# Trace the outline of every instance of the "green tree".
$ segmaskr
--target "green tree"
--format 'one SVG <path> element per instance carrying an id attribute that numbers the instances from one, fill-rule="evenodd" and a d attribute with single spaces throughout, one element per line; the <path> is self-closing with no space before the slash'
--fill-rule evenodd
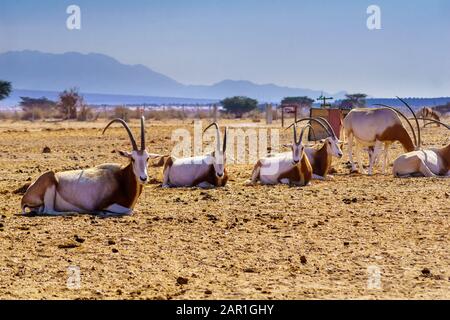
<path id="1" fill-rule="evenodd" d="M 297 103 L 302 107 L 311 107 L 314 102 L 314 100 L 306 96 L 301 96 L 299 97 L 286 97 L 280 102 L 283 104 L 292 104 Z"/>
<path id="2" fill-rule="evenodd" d="M 28 111 L 35 108 L 43 110 L 50 110 L 56 107 L 56 102 L 50 100 L 45 97 L 40 98 L 20 97 L 21 101 L 20 100 L 20 105 L 24 111 Z"/>
<path id="3" fill-rule="evenodd" d="M 8 97 L 10 94 L 12 90 L 12 86 L 10 82 L 6 81 L 4 81 L 0 80 L 0 100 L 2 100 Z"/>
<path id="4" fill-rule="evenodd" d="M 242 96 L 237 96 L 233 97 L 227 98 L 221 101 L 221 103 L 226 112 L 229 113 L 235 114 L 238 118 L 241 118 L 243 114 L 251 111 L 257 108 L 258 102 L 257 100 Z"/>
<path id="5" fill-rule="evenodd" d="M 343 107 L 351 109 L 356 108 L 366 107 L 366 101 L 367 95 L 362 93 L 358 93 L 354 94 L 346 94 L 346 99 L 342 100 L 340 105 Z"/>

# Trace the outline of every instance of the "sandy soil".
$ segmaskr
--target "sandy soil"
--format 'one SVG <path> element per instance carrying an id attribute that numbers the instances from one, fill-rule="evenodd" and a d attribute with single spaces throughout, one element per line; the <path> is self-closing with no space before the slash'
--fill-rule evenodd
<path id="1" fill-rule="evenodd" d="M 63 299 L 305 299 L 341 298 L 384 299 L 390 298 L 450 299 L 450 256 L 449 252 L 450 180 L 417 178 L 404 180 L 378 174 L 374 176 L 349 175 L 345 159 L 334 162 L 337 172 L 334 181 L 316 182 L 305 188 L 255 186 L 246 188 L 243 183 L 251 173 L 252 165 L 228 165 L 231 180 L 226 188 L 214 190 L 160 188 L 161 168 L 151 168 L 152 183 L 146 187 L 131 217 L 117 218 L 102 218 L 85 215 L 61 217 L 27 217 L 19 215 L 21 187 L 48 169 L 61 170 L 89 167 L 106 162 L 125 162 L 111 151 L 115 148 L 130 148 L 124 129 L 114 128 L 104 137 L 100 135 L 105 122 L 92 123 L 50 123 L 0 122 L 0 298 Z M 152 152 L 167 152 L 173 144 L 170 139 L 172 130 L 182 125 L 190 129 L 190 121 L 169 123 L 155 122 L 147 128 L 148 149 Z M 441 146 L 450 141 L 450 130 L 427 128 L 424 132 L 424 146 Z M 72 275 L 71 267 L 80 268 L 81 289 L 68 289 L 67 282 Z M 369 288 L 370 268 L 381 272 L 381 288 Z M 396 145 L 391 158 L 400 153 L 400 147 Z M 50 147 L 51 153 L 41 153 L 45 146 Z"/>

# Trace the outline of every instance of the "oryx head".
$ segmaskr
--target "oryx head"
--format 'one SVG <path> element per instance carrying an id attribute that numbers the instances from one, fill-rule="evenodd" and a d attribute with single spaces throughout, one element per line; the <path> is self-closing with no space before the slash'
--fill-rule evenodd
<path id="1" fill-rule="evenodd" d="M 333 156 L 338 158 L 342 158 L 343 154 L 340 145 L 342 145 L 342 143 L 337 137 L 334 130 L 331 125 L 326 119 L 322 117 L 318 117 L 317 120 L 319 121 L 328 128 L 327 132 L 329 136 L 325 139 L 324 138 L 323 142 L 326 146 L 327 150 L 327 153 Z"/>
<path id="2" fill-rule="evenodd" d="M 321 117 L 313 118 L 309 117 L 307 118 L 298 119 L 296 123 L 307 121 L 316 123 L 324 129 L 327 133 L 328 137 L 322 141 L 325 145 L 326 143 L 327 152 L 333 156 L 340 158 L 344 155 L 340 147 L 342 143 L 337 137 L 334 130 L 330 124 L 325 118 Z M 303 128 L 304 129 L 308 127 L 313 130 L 311 123 Z"/>
<path id="3" fill-rule="evenodd" d="M 293 127 L 293 140 L 291 144 L 290 144 L 286 146 L 291 148 L 292 152 L 293 165 L 297 165 L 301 161 L 303 156 L 304 156 L 304 146 L 302 142 L 303 140 L 303 136 L 306 129 L 312 126 L 308 125 L 307 125 L 302 128 L 299 139 L 297 136 L 297 123 L 293 123 L 292 125 L 287 128 L 288 129 L 292 127 Z"/>
<path id="4" fill-rule="evenodd" d="M 118 150 L 118 154 L 129 159 L 133 168 L 133 172 L 135 176 L 137 181 L 141 184 L 145 184 L 148 180 L 148 176 L 147 165 L 149 158 L 149 154 L 146 149 L 145 142 L 145 119 L 143 115 L 141 118 L 141 146 L 139 150 L 135 140 L 135 139 L 127 123 L 122 119 L 117 118 L 113 120 L 107 125 L 103 131 L 103 135 L 108 128 L 113 123 L 117 122 L 123 125 L 129 136 L 132 147 L 132 151 L 130 152 Z"/>
<path id="5" fill-rule="evenodd" d="M 216 128 L 216 147 L 213 154 L 212 161 L 216 176 L 219 178 L 223 178 L 224 174 L 226 159 L 227 136 L 228 127 L 226 127 L 224 132 L 223 145 L 221 149 L 221 137 L 220 130 L 218 124 L 215 122 L 206 127 L 203 133 L 213 126 Z"/>

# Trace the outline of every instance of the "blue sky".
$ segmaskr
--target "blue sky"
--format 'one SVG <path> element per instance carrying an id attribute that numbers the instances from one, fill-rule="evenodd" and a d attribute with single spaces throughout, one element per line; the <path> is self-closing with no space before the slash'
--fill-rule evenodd
<path id="1" fill-rule="evenodd" d="M 450 0 L 370 0 L 321 0 L 286 0 L 282 1 L 268 0 L 139 0 L 117 1 L 98 0 L 92 1 L 70 0 L 1 0 L 0 5 L 0 51 L 31 49 L 56 53 L 71 51 L 104 53 L 128 64 L 142 64 L 186 84 L 211 84 L 225 79 L 248 80 L 258 83 L 266 83 L 323 90 L 333 92 L 341 90 L 366 92 L 375 96 L 450 96 Z M 66 7 L 71 4 L 79 5 L 81 9 L 82 30 L 70 31 L 66 28 Z M 381 7 L 382 30 L 369 31 L 366 26 L 367 8 L 371 3 Z"/>

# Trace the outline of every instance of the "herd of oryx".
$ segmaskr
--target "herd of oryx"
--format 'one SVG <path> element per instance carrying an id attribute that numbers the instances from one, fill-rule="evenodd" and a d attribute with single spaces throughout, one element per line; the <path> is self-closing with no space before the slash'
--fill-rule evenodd
<path id="1" fill-rule="evenodd" d="M 121 119 L 114 119 L 104 128 L 103 133 L 114 123 L 119 123 L 124 127 L 130 139 L 132 147 L 132 152 L 119 151 L 118 154 L 129 159 L 128 165 L 104 164 L 89 169 L 59 172 L 46 172 L 30 185 L 22 199 L 21 207 L 24 214 L 28 210 L 33 213 L 54 215 L 70 212 L 117 215 L 131 214 L 148 178 L 147 168 L 149 159 L 160 158 L 163 169 L 163 187 L 195 187 L 208 188 L 225 186 L 228 179 L 226 168 L 226 149 L 227 129 L 225 128 L 222 144 L 220 128 L 216 123 L 212 123 L 204 131 L 214 127 L 216 131 L 216 145 L 214 151 L 203 156 L 187 158 L 178 158 L 147 153 L 145 142 L 145 121 L 141 117 L 141 142 L 139 147 L 127 123 Z M 364 172 L 358 148 L 364 147 L 369 153 L 369 174 L 373 173 L 373 168 L 381 154 L 384 153 L 383 172 L 387 169 L 389 145 L 398 141 L 406 151 L 393 162 L 393 174 L 397 177 L 450 177 L 450 145 L 440 149 L 422 149 L 419 119 L 431 121 L 450 129 L 450 127 L 438 120 L 424 116 L 419 118 L 405 101 L 399 98 L 413 114 L 417 129 L 416 133 L 409 119 L 397 109 L 380 104 L 377 108 L 360 108 L 351 110 L 343 121 L 344 133 L 348 140 L 348 153 L 353 172 L 357 170 L 356 164 L 353 160 L 353 140 L 355 140 L 355 151 L 360 172 Z M 319 117 L 301 119 L 289 126 L 293 131 L 293 137 L 289 152 L 270 155 L 258 160 L 246 185 L 258 183 L 270 185 L 277 184 L 287 184 L 299 186 L 308 185 L 312 179 L 326 179 L 332 163 L 332 157 L 342 157 L 341 143 L 332 127 L 326 119 Z M 310 128 L 313 121 L 326 131 L 328 135 L 321 148 L 306 147 L 303 143 L 303 136 L 306 129 Z M 400 117 L 405 119 L 413 134 L 412 140 Z M 307 123 L 299 128 L 301 122 Z"/>

